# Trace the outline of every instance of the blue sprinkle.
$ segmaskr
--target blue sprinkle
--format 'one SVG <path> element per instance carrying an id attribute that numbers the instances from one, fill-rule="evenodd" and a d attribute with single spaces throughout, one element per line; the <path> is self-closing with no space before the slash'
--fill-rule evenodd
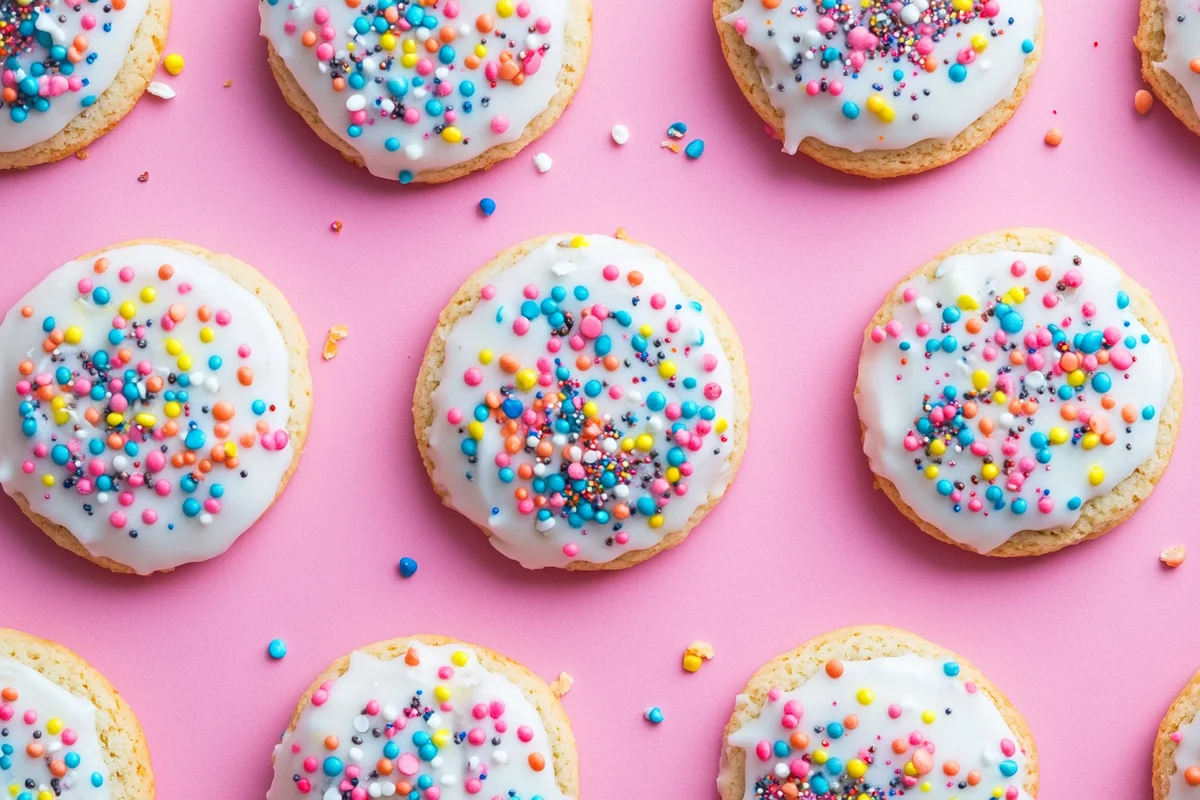
<path id="1" fill-rule="evenodd" d="M 1027 54 L 1031 53 L 1034 49 L 1035 45 L 1033 41 L 1029 39 L 1025 39 L 1022 44 L 1022 49 L 1023 53 Z"/>
<path id="2" fill-rule="evenodd" d="M 860 115 L 861 111 L 859 106 L 855 103 L 847 100 L 842 107 L 842 112 L 845 117 L 851 120 L 857 119 Z"/>
<path id="3" fill-rule="evenodd" d="M 411 577 L 418 571 L 418 564 L 413 558 L 405 557 L 399 561 L 399 571 L 402 577 L 406 579 Z"/>
<path id="4" fill-rule="evenodd" d="M 279 660 L 285 657 L 287 653 L 287 646 L 283 640 L 276 638 L 271 641 L 268 646 L 268 653 L 271 658 L 275 660 Z"/>
<path id="5" fill-rule="evenodd" d="M 705 147 L 705 142 L 701 139 L 694 139 L 685 147 L 685 153 L 687 157 L 694 160 L 699 158 L 703 155 Z"/>
<path id="6" fill-rule="evenodd" d="M 949 68 L 949 76 L 952 81 L 956 83 L 960 83 L 966 80 L 967 76 L 967 70 L 964 65 L 956 63 Z"/>
<path id="7" fill-rule="evenodd" d="M 957 662 L 951 661 L 944 663 L 943 668 L 944 674 L 949 677 L 955 677 L 959 675 L 960 671 L 960 666 Z"/>
<path id="8" fill-rule="evenodd" d="M 485 197 L 479 201 L 479 208 L 484 215 L 490 217 L 496 210 L 496 204 L 493 199 Z"/>
<path id="9" fill-rule="evenodd" d="M 660 707 L 655 706 L 647 709 L 644 713 L 645 719 L 653 724 L 658 725 L 664 721 L 664 715 Z"/>

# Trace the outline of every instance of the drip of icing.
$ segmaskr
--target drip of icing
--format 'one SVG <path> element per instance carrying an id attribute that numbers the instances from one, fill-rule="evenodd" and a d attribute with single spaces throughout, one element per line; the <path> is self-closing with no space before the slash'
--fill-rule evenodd
<path id="1" fill-rule="evenodd" d="M 532 120 L 547 109 L 558 88 L 557 77 L 563 65 L 564 34 L 570 16 L 569 0 L 535 0 L 517 3 L 507 0 L 452 0 L 439 7 L 404 1 L 366 5 L 288 0 L 260 0 L 261 28 L 328 127 L 359 152 L 372 175 L 408 183 L 418 173 L 444 169 L 473 159 L 492 147 L 518 140 Z"/>
<path id="2" fill-rule="evenodd" d="M 106 800 L 110 797 L 108 767 L 104 760 L 96 725 L 96 709 L 88 699 L 76 696 L 35 670 L 16 660 L 0 657 L 0 728 L 6 732 L 0 739 L 0 787 L 16 787 L 13 798 L 40 798 L 43 791 L 50 797 L 60 797 L 64 800 Z M 26 781 L 33 781 L 34 788 L 29 788 Z M 55 783 L 62 792 L 54 792 Z"/>
<path id="3" fill-rule="evenodd" d="M 267 800 L 307 797 L 331 800 L 421 796 L 425 800 L 459 800 L 500 797 L 572 800 L 559 790 L 555 775 L 551 742 L 538 711 L 525 692 L 507 678 L 482 666 L 471 648 L 459 645 L 430 646 L 414 641 L 405 656 L 384 661 L 362 652 L 352 653 L 346 673 L 321 685 L 294 725 L 275 748 L 275 774 Z"/>
<path id="4" fill-rule="evenodd" d="M 1012 95 L 1036 43 L 1041 22 L 1041 0 L 871 0 L 865 3 L 831 3 L 824 0 L 785 0 L 745 0 L 740 8 L 725 17 L 753 48 L 770 102 L 784 115 L 784 151 L 794 154 L 804 139 L 812 137 L 826 144 L 855 152 L 903 149 L 926 140 L 950 141 L 1001 101 Z"/>
<path id="5" fill-rule="evenodd" d="M 899 288 L 890 321 L 869 332 L 860 361 L 858 406 L 865 431 L 864 450 L 875 473 L 895 483 L 906 505 L 952 538 L 986 554 L 1020 531 L 1069 527 L 1078 520 L 1083 502 L 1105 495 L 1155 453 L 1158 424 L 1176 376 L 1167 348 L 1137 320 L 1118 268 L 1061 237 L 1050 254 L 1005 252 L 951 256 L 938 267 L 935 278 L 916 277 Z"/>
<path id="6" fill-rule="evenodd" d="M 960 677 L 957 662 L 910 656 L 833 663 L 842 669 L 823 670 L 792 691 L 772 690 L 764 707 L 752 708 L 745 694 L 736 699 L 742 726 L 728 737 L 727 744 L 745 751 L 745 800 L 766 796 L 829 800 L 872 800 L 910 795 L 936 800 L 973 796 L 1030 800 L 1023 788 L 1028 763 L 1017 738 L 988 696 Z M 784 794 L 760 794 L 773 787 Z M 731 765 L 722 764 L 723 778 Z M 782 788 L 790 783 L 796 794 Z"/>
<path id="7" fill-rule="evenodd" d="M 665 262 L 647 247 L 602 236 L 577 236 L 569 240 L 550 239 L 494 278 L 471 313 L 457 321 L 447 336 L 445 358 L 432 399 L 436 417 L 428 433 L 435 480 L 456 509 L 492 532 L 491 543 L 529 568 L 561 566 L 575 560 L 606 563 L 629 551 L 653 547 L 668 533 L 681 529 L 700 506 L 720 498 L 732 477 L 733 427 L 738 411 L 730 364 L 711 320 L 701 304 L 685 295 Z"/>
<path id="8" fill-rule="evenodd" d="M 70 2 L 66 0 L 0 0 L 0 21 L 16 23 L 6 30 L 0 25 L 0 152 L 14 152 L 44 142 L 63 130 L 77 116 L 91 106 L 116 79 L 147 10 L 149 0 L 128 0 L 119 11 L 109 4 Z"/>
<path id="9" fill-rule="evenodd" d="M 1162 16 L 1165 36 L 1164 49 L 1164 60 L 1154 65 L 1165 70 L 1187 91 L 1196 112 L 1200 115 L 1200 73 L 1192 69 L 1192 63 L 1200 63 L 1200 6 L 1188 0 L 1162 0 L 1164 5 Z"/>
<path id="10" fill-rule="evenodd" d="M 270 312 L 254 295 L 200 257 L 157 245 L 134 245 L 66 264 L 53 272 L 10 310 L 0 328 L 0 371 L 11 387 L 0 394 L 0 420 L 7 434 L 0 438 L 0 480 L 8 494 L 22 494 L 38 514 L 68 529 L 95 556 L 109 558 L 145 574 L 222 554 L 271 504 L 294 452 L 286 431 L 289 409 L 289 356 L 282 335 Z"/>

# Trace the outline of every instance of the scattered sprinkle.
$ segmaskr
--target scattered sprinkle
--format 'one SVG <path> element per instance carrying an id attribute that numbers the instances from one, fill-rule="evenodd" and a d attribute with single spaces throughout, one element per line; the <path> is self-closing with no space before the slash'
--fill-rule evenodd
<path id="1" fill-rule="evenodd" d="M 399 561 L 399 571 L 402 577 L 406 579 L 412 577 L 418 571 L 418 564 L 413 558 L 405 557 Z"/>
<path id="2" fill-rule="evenodd" d="M 1196 58 L 1189 63 L 1189 67 L 1192 72 L 1200 74 L 1200 58 Z"/>
<path id="3" fill-rule="evenodd" d="M 654 706 L 646 709 L 643 716 L 646 720 L 655 725 L 662 723 L 664 719 L 664 715 L 660 707 Z"/>
<path id="4" fill-rule="evenodd" d="M 164 83 L 157 81 L 153 81 L 148 85 L 147 90 L 151 95 L 167 100 L 174 98 L 177 94 L 174 89 Z"/>
<path id="5" fill-rule="evenodd" d="M 493 199 L 485 197 L 479 201 L 479 208 L 484 215 L 490 217 L 496 210 L 496 203 Z"/>
<path id="6" fill-rule="evenodd" d="M 343 230 L 344 226 L 342 220 L 335 220 L 330 224 L 330 229 L 335 233 L 339 233 Z"/>
<path id="7" fill-rule="evenodd" d="M 1044 137 L 1045 143 L 1055 148 L 1063 142 L 1063 131 L 1056 127 L 1048 130 Z"/>
<path id="8" fill-rule="evenodd" d="M 230 88 L 233 84 L 232 80 L 227 80 L 223 83 L 224 88 Z"/>
<path id="9" fill-rule="evenodd" d="M 567 695 L 571 689 L 574 683 L 574 679 L 566 672 L 560 672 L 558 678 L 550 684 L 549 688 L 556 697 L 560 699 Z"/>
<path id="10" fill-rule="evenodd" d="M 270 642 L 267 649 L 270 657 L 275 660 L 283 659 L 287 653 L 287 648 L 286 644 L 282 639 L 276 638 Z"/>
<path id="11" fill-rule="evenodd" d="M 682 665 L 684 670 L 691 673 L 697 672 L 701 667 L 704 660 L 710 660 L 714 657 L 715 652 L 711 644 L 703 641 L 697 640 L 688 645 L 683 658 Z"/>
<path id="12" fill-rule="evenodd" d="M 688 127 L 684 122 L 676 122 L 669 126 L 667 133 L 668 136 L 673 139 L 681 139 L 686 134 Z"/>
<path id="13" fill-rule="evenodd" d="M 1136 92 L 1134 100 L 1134 105 L 1137 112 L 1143 115 L 1148 113 L 1152 108 L 1154 104 L 1154 97 L 1149 91 L 1142 89 Z"/>
<path id="14" fill-rule="evenodd" d="M 539 173 L 544 174 L 552 169 L 553 163 L 552 159 L 546 152 L 540 152 L 532 158 Z"/>
<path id="15" fill-rule="evenodd" d="M 622 146 L 628 142 L 630 137 L 630 131 L 625 125 L 617 124 L 612 128 L 611 135 L 612 139 L 617 145 Z"/>
<path id="16" fill-rule="evenodd" d="M 166 56 L 164 63 L 164 67 L 169 74 L 178 76 L 183 70 L 185 65 L 184 58 L 175 52 Z"/>
<path id="17" fill-rule="evenodd" d="M 337 356 L 339 351 L 336 343 L 348 337 L 348 326 L 340 325 L 330 327 L 322 352 L 322 356 L 324 360 L 330 360 Z"/>
<path id="18" fill-rule="evenodd" d="M 1165 566 L 1175 568 L 1183 564 L 1186 554 L 1184 545 L 1174 545 L 1166 548 L 1160 553 L 1160 559 Z"/>
<path id="19" fill-rule="evenodd" d="M 677 143 L 667 140 L 661 143 L 662 148 L 668 149 L 677 154 L 680 152 L 681 148 Z"/>
<path id="20" fill-rule="evenodd" d="M 139 183 L 144 183 L 148 182 L 150 176 L 148 172 L 142 172 L 137 179 Z"/>
<path id="21" fill-rule="evenodd" d="M 703 155 L 705 147 L 705 142 L 701 139 L 695 139 L 688 144 L 685 150 L 687 157 L 694 160 L 699 158 Z"/>

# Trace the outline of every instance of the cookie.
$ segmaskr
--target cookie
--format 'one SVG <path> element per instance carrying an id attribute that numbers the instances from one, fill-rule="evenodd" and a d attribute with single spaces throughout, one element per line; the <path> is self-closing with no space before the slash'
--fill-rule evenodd
<path id="1" fill-rule="evenodd" d="M 115 127 L 143 95 L 157 66 L 165 43 L 171 11 L 170 0 L 112 0 L 106 3 L 80 3 L 73 0 L 0 0 L 0 169 L 23 168 L 55 161 L 72 155 Z"/>
<path id="2" fill-rule="evenodd" d="M 734 327 L 713 298 L 681 268 L 650 247 L 624 239 L 566 234 L 535 239 L 511 248 L 471 276 L 443 311 L 425 354 L 414 396 L 415 435 L 432 483 L 445 502 L 483 529 L 498 550 L 528 568 L 621 569 L 679 544 L 720 499 L 736 474 L 747 442 L 750 402 L 745 360 Z"/>
<path id="3" fill-rule="evenodd" d="M 725 734 L 718 785 L 720 800 L 756 800 L 760 798 L 874 800 L 904 796 L 941 800 L 997 798 L 1023 800 L 1037 796 L 1038 763 L 1032 734 L 1020 713 L 986 677 L 960 657 L 905 630 L 884 626 L 859 626 L 832 631 L 770 661 L 755 674 L 739 696 Z"/>
<path id="4" fill-rule="evenodd" d="M 567 108 L 582 81 L 591 50 L 591 0 L 451 0 L 440 5 L 404 0 L 369 4 L 349 3 L 305 4 L 276 0 L 260 0 L 261 33 L 268 41 L 269 63 L 287 102 L 325 142 L 340 151 L 346 159 L 389 181 L 434 183 L 450 181 L 512 157 L 547 131 Z"/>
<path id="5" fill-rule="evenodd" d="M 801 152 L 836 170 L 872 178 L 887 178 L 923 172 L 950 163 L 982 145 L 1011 118 L 1028 89 L 1040 59 L 1043 27 L 1041 0 L 867 0 L 851 3 L 816 2 L 798 6 L 774 0 L 714 0 L 714 14 L 724 54 L 741 90 L 790 155 Z"/>
<path id="6" fill-rule="evenodd" d="M 1166 322 L 1145 291 L 1099 251 L 1050 230 L 1025 228 L 992 233 L 957 245 L 902 280 L 866 329 L 856 391 L 865 451 L 878 486 L 921 529 L 940 540 L 992 556 L 1038 556 L 1101 535 L 1129 517 L 1151 493 L 1169 461 L 1179 429 L 1183 392 L 1181 368 Z"/>
<path id="7" fill-rule="evenodd" d="M 1200 703 L 1200 673 L 1197 673 L 1171 705 L 1160 725 L 1153 752 L 1152 782 L 1154 800 L 1184 800 L 1200 798 L 1200 725 L 1196 718 Z"/>
<path id="8" fill-rule="evenodd" d="M 142 800 L 154 797 L 154 781 L 148 749 L 137 716 L 105 678 L 78 655 L 59 645 L 18 631 L 0 628 L 0 785 L 12 800 Z"/>
<path id="9" fill-rule="evenodd" d="M 521 665 L 487 649 L 445 637 L 420 635 L 379 642 L 338 660 L 315 681 L 298 704 L 290 724 L 274 752 L 274 777 L 267 800 L 318 798 L 419 797 L 425 800 L 464 800 L 475 797 L 568 800 L 579 795 L 576 741 L 559 699 L 542 680 Z"/>
<path id="10" fill-rule="evenodd" d="M 114 571 L 147 574 L 220 555 L 270 507 L 296 468 L 306 438 L 311 408 L 311 385 L 304 332 L 283 295 L 253 268 L 236 259 L 181 242 L 143 239 L 92 253 L 55 270 L 11 309 L 0 326 L 0 372 L 11 387 L 0 394 L 0 418 L 7 427 L 0 439 L 0 481 L 28 517 L 61 546 Z"/>
<path id="11" fill-rule="evenodd" d="M 1140 0 L 1140 22 L 1135 42 L 1142 55 L 1142 75 L 1160 100 L 1194 133 L 1200 135 L 1200 15 L 1194 5 L 1184 0 Z"/>

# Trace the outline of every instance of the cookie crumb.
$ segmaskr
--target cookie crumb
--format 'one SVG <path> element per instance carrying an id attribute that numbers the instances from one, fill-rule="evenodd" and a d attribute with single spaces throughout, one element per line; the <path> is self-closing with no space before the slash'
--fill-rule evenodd
<path id="1" fill-rule="evenodd" d="M 1184 563 L 1186 553 L 1184 545 L 1174 545 L 1163 549 L 1160 555 L 1160 560 L 1166 566 L 1172 568 L 1178 567 Z"/>
<path id="2" fill-rule="evenodd" d="M 574 679 L 566 672 L 560 672 L 558 678 L 549 685 L 551 691 L 557 698 L 561 699 L 569 693 L 574 683 Z"/>
<path id="3" fill-rule="evenodd" d="M 322 356 L 324 360 L 330 360 L 337 356 L 339 351 L 336 343 L 348 337 L 348 326 L 340 325 L 330 326 L 325 343 L 322 350 Z"/>
<path id="4" fill-rule="evenodd" d="M 157 81 L 151 81 L 147 87 L 147 92 L 152 95 L 161 99 L 168 100 L 174 98 L 177 94 L 174 89 L 164 83 Z"/>
<path id="5" fill-rule="evenodd" d="M 663 141 L 660 146 L 662 148 L 668 149 L 677 154 L 680 152 L 681 148 L 677 143 L 670 141 Z"/>
<path id="6" fill-rule="evenodd" d="M 696 640 L 689 644 L 685 651 L 682 662 L 683 669 L 688 672 L 693 673 L 698 672 L 705 660 L 710 660 L 714 657 L 715 653 L 713 646 L 709 643 L 700 640 Z"/>
<path id="7" fill-rule="evenodd" d="M 142 172 L 137 179 L 139 183 L 144 183 L 148 182 L 149 178 L 149 172 Z"/>
<path id="8" fill-rule="evenodd" d="M 535 166 L 539 173 L 544 174 L 550 171 L 553 165 L 553 160 L 546 152 L 541 152 L 536 154 L 533 159 Z"/>
<path id="9" fill-rule="evenodd" d="M 1150 92 L 1144 89 L 1140 89 L 1135 93 L 1134 104 L 1136 111 L 1140 114 L 1145 115 L 1151 110 L 1154 104 L 1154 97 Z"/>
<path id="10" fill-rule="evenodd" d="M 622 146 L 628 142 L 630 137 L 630 131 L 624 124 L 617 124 L 612 128 L 611 137 L 615 144 Z"/>
<path id="11" fill-rule="evenodd" d="M 627 239 L 627 235 L 626 230 L 622 227 L 618 227 L 615 233 L 614 238 L 623 241 Z"/>
<path id="12" fill-rule="evenodd" d="M 75 153 L 75 157 L 79 160 L 86 160 L 89 156 L 89 152 L 86 150 L 80 150 Z"/>
<path id="13" fill-rule="evenodd" d="M 342 220 L 335 220 L 330 224 L 330 229 L 335 233 L 340 233 L 343 229 L 344 226 Z"/>
<path id="14" fill-rule="evenodd" d="M 1064 136 L 1062 130 L 1056 127 L 1055 127 L 1048 130 L 1044 138 L 1045 143 L 1053 147 L 1057 147 L 1062 143 Z"/>

